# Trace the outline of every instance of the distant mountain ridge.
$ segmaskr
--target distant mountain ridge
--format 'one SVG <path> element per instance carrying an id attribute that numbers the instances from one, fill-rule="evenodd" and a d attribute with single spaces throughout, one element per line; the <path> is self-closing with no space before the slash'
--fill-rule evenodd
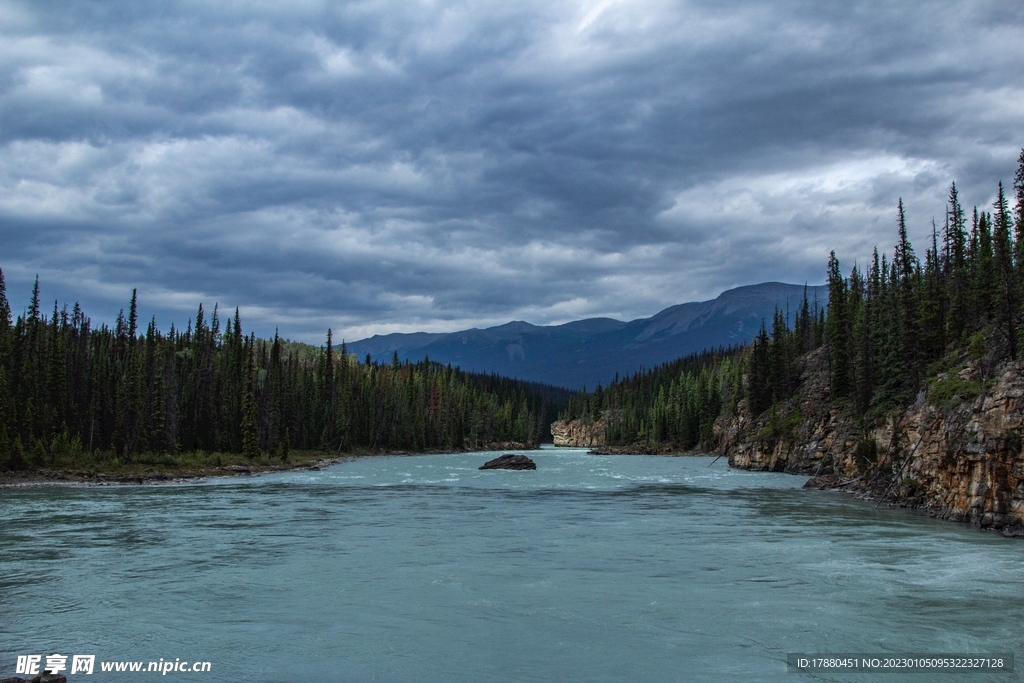
<path id="1" fill-rule="evenodd" d="M 791 324 L 804 296 L 805 286 L 771 282 L 734 288 L 709 301 L 685 303 L 669 307 L 651 317 L 625 322 L 608 318 L 591 318 L 553 326 L 538 326 L 518 320 L 494 327 L 447 333 L 420 333 L 379 335 L 347 344 L 348 351 L 383 362 L 390 361 L 396 351 L 401 360 L 420 361 L 427 355 L 431 360 L 460 367 L 466 371 L 486 372 L 571 388 L 594 387 L 599 383 L 607 385 L 618 373 L 621 377 L 704 349 L 748 343 L 757 333 L 763 320 L 770 325 L 776 307 L 788 312 Z M 805 287 L 810 305 L 827 306 L 827 285 Z"/>

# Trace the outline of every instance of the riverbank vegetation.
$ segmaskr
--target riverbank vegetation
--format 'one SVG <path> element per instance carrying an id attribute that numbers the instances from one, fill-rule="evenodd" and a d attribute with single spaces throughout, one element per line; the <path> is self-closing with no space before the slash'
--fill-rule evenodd
<path id="1" fill-rule="evenodd" d="M 217 307 L 209 316 L 202 306 L 185 330 L 160 331 L 153 319 L 142 332 L 138 324 L 136 295 L 113 326 L 95 326 L 77 304 L 70 308 L 55 303 L 51 315 L 42 311 L 37 279 L 26 313 L 13 319 L 0 270 L 0 470 L 52 467 L 130 468 L 219 467 L 223 461 L 293 461 L 296 452 L 327 453 L 477 449 L 504 442 L 538 444 L 569 392 L 496 376 L 468 373 L 432 362 L 401 363 L 396 356 L 390 364 L 362 361 L 333 344 L 330 330 L 324 348 L 245 335 L 238 312 L 222 324 Z"/>
<path id="2" fill-rule="evenodd" d="M 845 276 L 833 251 L 827 265 L 829 296 L 827 309 L 805 299 L 794 316 L 778 310 L 769 325 L 766 321 L 753 341 L 744 347 L 694 355 L 572 397 L 559 419 L 604 422 L 608 445 L 670 444 L 681 450 L 710 446 L 715 419 L 742 409 L 755 418 L 771 411 L 770 427 L 784 433 L 800 421 L 799 409 L 790 401 L 804 380 L 796 361 L 809 352 L 824 346 L 829 401 L 867 425 L 914 399 L 925 388 L 946 408 L 978 395 L 1001 363 L 1019 358 L 1024 348 L 1024 153 L 1022 149 L 1010 197 L 1000 182 L 990 211 L 985 206 L 966 213 L 955 182 L 950 187 L 942 225 L 933 224 L 922 262 L 908 238 L 906 216 L 901 199 L 896 210 L 897 240 L 891 256 L 874 251 L 865 268 L 856 265 Z"/>

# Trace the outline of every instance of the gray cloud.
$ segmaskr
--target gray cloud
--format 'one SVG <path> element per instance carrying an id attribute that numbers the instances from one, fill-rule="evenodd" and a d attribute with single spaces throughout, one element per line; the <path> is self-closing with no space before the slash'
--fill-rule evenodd
<path id="1" fill-rule="evenodd" d="M 0 261 L 15 308 L 22 306 L 37 272 L 47 298 L 80 301 L 95 318 L 109 320 L 138 286 L 144 312 L 182 325 L 200 302 L 240 308 L 247 328 L 318 342 L 328 326 L 349 339 L 390 331 L 445 330 L 522 319 L 541 324 L 599 315 L 633 319 L 682 301 L 709 298 L 731 286 L 769 280 L 821 282 L 830 248 L 848 265 L 893 242 L 896 198 L 905 198 L 914 240 L 924 241 L 933 215 L 940 221 L 948 182 L 956 179 L 966 204 L 990 205 L 998 179 L 1011 180 L 1024 126 L 1024 11 L 1004 2 L 946 3 L 685 3 L 624 0 L 570 3 L 178 3 L 0 3 Z"/>

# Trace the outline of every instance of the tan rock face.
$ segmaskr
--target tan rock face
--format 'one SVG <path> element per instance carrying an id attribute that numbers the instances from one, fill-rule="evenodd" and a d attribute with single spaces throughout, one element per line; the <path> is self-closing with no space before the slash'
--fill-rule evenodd
<path id="1" fill-rule="evenodd" d="M 591 420 L 574 419 L 569 421 L 557 421 L 551 424 L 551 430 L 555 446 L 574 447 L 585 447 L 590 448 L 605 445 L 605 433 L 606 427 L 603 421 L 599 420 L 595 421 Z"/>
<path id="2" fill-rule="evenodd" d="M 821 486 L 846 490 L 865 497 L 908 507 L 923 508 L 938 517 L 1002 530 L 1005 535 L 1024 535 L 1024 454 L 1021 447 L 1024 428 L 1024 365 L 1018 362 L 1003 366 L 993 386 L 976 399 L 947 410 L 932 404 L 924 391 L 911 406 L 887 415 L 882 425 L 866 431 L 848 413 L 832 405 L 828 398 L 827 373 L 822 371 L 820 354 L 807 359 L 804 385 L 798 400 L 785 404 L 772 415 L 751 418 L 742 402 L 736 415 L 720 419 L 714 427 L 719 448 L 735 468 L 822 475 Z M 800 420 L 791 430 L 779 429 L 779 413 L 791 413 L 799 409 Z"/>

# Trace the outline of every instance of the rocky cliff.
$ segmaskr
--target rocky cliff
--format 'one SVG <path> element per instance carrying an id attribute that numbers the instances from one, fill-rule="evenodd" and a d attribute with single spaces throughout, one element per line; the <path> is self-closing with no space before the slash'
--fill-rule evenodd
<path id="1" fill-rule="evenodd" d="M 891 504 L 922 509 L 937 517 L 1000 530 L 1006 535 L 1024 536 L 1024 458 L 1021 435 L 1024 431 L 1024 364 L 1016 362 L 1003 365 L 987 380 L 972 364 L 933 379 L 912 405 L 888 413 L 865 428 L 843 405 L 836 406 L 829 400 L 828 375 L 823 350 L 803 359 L 803 385 L 797 397 L 756 418 L 749 415 L 742 401 L 734 415 L 718 419 L 715 426 L 716 445 L 732 467 L 813 475 L 807 485 L 845 491 Z"/>
<path id="2" fill-rule="evenodd" d="M 577 418 L 569 421 L 560 420 L 552 423 L 550 428 L 552 433 L 555 446 L 592 448 L 605 445 L 605 435 L 606 427 L 603 421 Z"/>

